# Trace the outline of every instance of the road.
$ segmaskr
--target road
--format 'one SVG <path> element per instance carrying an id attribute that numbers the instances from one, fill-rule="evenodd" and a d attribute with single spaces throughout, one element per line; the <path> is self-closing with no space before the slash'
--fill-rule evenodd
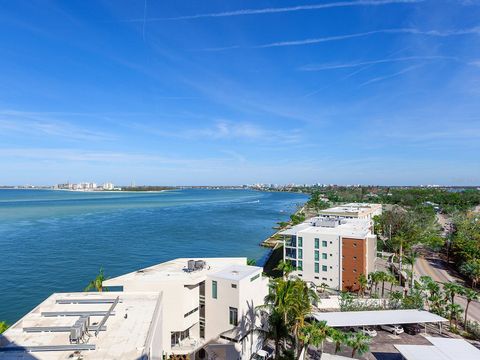
<path id="1" fill-rule="evenodd" d="M 415 264 L 415 272 L 420 276 L 424 275 L 429 276 L 435 281 L 441 283 L 452 282 L 456 282 L 463 285 L 463 281 L 451 274 L 446 269 L 445 262 L 441 259 L 434 255 L 431 255 L 426 258 L 424 257 L 420 257 Z M 468 313 L 468 319 L 471 320 L 480 321 L 480 303 L 471 301 Z M 456 296 L 455 301 L 465 309 L 466 305 L 466 301 L 464 297 Z"/>

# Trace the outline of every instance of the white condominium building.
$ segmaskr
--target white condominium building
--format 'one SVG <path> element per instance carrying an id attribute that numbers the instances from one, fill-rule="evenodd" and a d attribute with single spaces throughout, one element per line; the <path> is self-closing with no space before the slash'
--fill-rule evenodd
<path id="1" fill-rule="evenodd" d="M 107 280 L 102 284 L 113 291 L 99 293 L 55 294 L 5 332 L 0 345 L 0 359 L 32 359 L 29 354 L 34 351 L 35 359 L 48 360 L 66 359 L 72 354 L 80 354 L 79 359 L 170 359 L 173 355 L 191 359 L 251 359 L 251 354 L 262 347 L 263 341 L 255 330 L 263 324 L 256 307 L 263 304 L 268 291 L 268 279 L 262 276 L 262 268 L 246 265 L 246 258 L 204 258 L 200 259 L 177 259 Z M 71 342 L 70 333 L 78 321 L 89 322 L 82 328 L 87 330 L 78 342 Z M 79 298 L 89 301 L 72 302 L 64 300 Z M 38 327 L 33 332 L 26 328 L 30 326 Z M 111 312 L 103 323 L 103 319 L 110 308 Z M 23 353 L 25 357 L 12 357 Z M 50 346 L 51 348 L 38 348 L 38 346 Z M 20 347 L 29 347 L 23 352 Z M 95 335 L 98 325 L 100 329 Z"/>
<path id="2" fill-rule="evenodd" d="M 358 277 L 362 274 L 367 275 L 374 270 L 377 239 L 371 232 L 371 221 L 364 219 L 355 219 L 315 217 L 289 229 L 280 232 L 284 240 L 284 260 L 291 262 L 296 269 L 292 274 L 317 285 L 324 283 L 332 289 L 354 291 L 359 289 Z"/>
<path id="3" fill-rule="evenodd" d="M 360 203 L 349 203 L 343 205 L 330 208 L 319 211 L 319 216 L 328 217 L 333 217 L 350 218 L 372 220 L 374 216 L 381 215 L 382 213 L 382 204 Z"/>

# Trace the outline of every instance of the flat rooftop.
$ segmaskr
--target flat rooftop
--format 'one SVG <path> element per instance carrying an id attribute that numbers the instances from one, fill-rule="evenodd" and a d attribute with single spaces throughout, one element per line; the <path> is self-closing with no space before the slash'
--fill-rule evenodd
<path id="1" fill-rule="evenodd" d="M 480 359 L 480 350 L 475 347 L 463 339 L 457 339 L 434 337 L 426 337 L 433 345 L 394 345 L 395 347 L 402 355 L 407 360 L 455 360 L 459 359 L 464 360 L 476 360 Z"/>
<path id="2" fill-rule="evenodd" d="M 246 265 L 247 261 L 246 257 L 235 258 L 231 258 L 179 258 L 142 269 L 104 281 L 103 285 L 107 287 L 118 286 L 128 286 L 128 284 L 144 284 L 170 281 L 175 282 L 181 281 L 184 285 L 194 285 L 206 278 L 206 274 L 212 274 L 218 272 L 231 265 Z M 206 265 L 203 269 L 188 272 L 188 260 L 201 260 L 205 261 Z"/>
<path id="3" fill-rule="evenodd" d="M 227 267 L 216 273 L 211 274 L 212 277 L 235 281 L 239 281 L 245 278 L 253 276 L 256 272 L 263 271 L 261 267 L 254 266 L 240 265 L 232 265 Z"/>
<path id="4" fill-rule="evenodd" d="M 328 326 L 335 327 L 364 326 L 373 326 L 393 324 L 435 323 L 448 321 L 449 320 L 427 311 L 415 310 L 378 310 L 376 311 L 358 311 L 336 312 L 316 312 L 312 314 L 312 317 L 318 321 L 326 321 Z"/>
<path id="5" fill-rule="evenodd" d="M 281 235 L 294 235 L 301 236 L 302 233 L 312 233 L 320 235 L 324 234 L 327 235 L 336 235 L 344 237 L 350 237 L 359 239 L 363 239 L 371 234 L 370 227 L 370 221 L 363 219 L 342 219 L 341 224 L 334 227 L 328 226 L 319 226 L 317 221 L 322 219 L 318 217 L 306 220 L 305 222 L 280 232 Z"/>
<path id="6" fill-rule="evenodd" d="M 340 216 L 344 215 L 349 216 L 356 216 L 369 213 L 382 208 L 382 204 L 360 203 L 350 203 L 339 206 L 333 207 L 319 211 L 320 214 L 329 215 L 336 215 Z"/>
<path id="7" fill-rule="evenodd" d="M 82 359 L 138 359 L 142 356 L 147 340 L 152 320 L 159 298 L 159 294 L 153 293 L 135 293 L 113 292 L 91 293 L 56 293 L 52 295 L 16 323 L 0 336 L 0 360 L 34 360 L 54 360 L 67 359 L 75 352 L 74 348 L 61 350 L 60 346 L 76 346 L 69 341 L 70 329 L 81 316 L 72 313 L 89 312 L 96 315 L 90 316 L 90 326 L 89 333 L 79 345 L 90 347 L 90 350 L 81 350 Z M 95 330 L 102 321 L 104 315 L 112 306 L 114 301 L 118 296 L 120 300 L 115 306 L 111 315 L 107 319 L 101 331 L 95 337 Z M 49 351 L 29 351 L 18 349 L 18 347 L 28 348 L 45 346 L 54 347 Z M 4 351 L 15 347 L 15 351 Z M 73 360 L 78 356 L 72 356 Z"/>

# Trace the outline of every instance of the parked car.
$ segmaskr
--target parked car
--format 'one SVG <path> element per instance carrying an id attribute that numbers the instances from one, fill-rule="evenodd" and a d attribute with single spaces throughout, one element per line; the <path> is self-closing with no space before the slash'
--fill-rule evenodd
<path id="1" fill-rule="evenodd" d="M 408 324 L 403 326 L 404 330 L 407 334 L 414 335 L 418 334 L 422 331 L 422 327 L 418 324 Z"/>
<path id="2" fill-rule="evenodd" d="M 364 333 L 362 334 L 372 337 L 378 336 L 376 330 L 372 327 L 366 326 L 368 327 L 354 327 L 348 328 L 348 331 L 351 332 L 357 332 Z"/>
<path id="3" fill-rule="evenodd" d="M 359 330 L 363 333 L 363 334 L 368 336 L 373 337 L 377 336 L 377 331 L 372 327 L 364 327 Z"/>
<path id="4" fill-rule="evenodd" d="M 401 327 L 403 326 L 392 324 L 394 325 L 381 325 L 380 327 L 382 330 L 390 332 L 396 335 L 400 334 L 404 332 L 404 329 Z"/>
<path id="5" fill-rule="evenodd" d="M 263 350 L 259 350 L 252 356 L 252 360 L 264 360 L 273 359 L 273 352 L 271 351 L 267 351 L 270 349 L 267 349 Z"/>

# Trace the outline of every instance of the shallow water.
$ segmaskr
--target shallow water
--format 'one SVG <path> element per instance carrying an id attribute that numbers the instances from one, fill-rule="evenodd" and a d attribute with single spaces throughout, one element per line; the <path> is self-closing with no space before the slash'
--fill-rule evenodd
<path id="1" fill-rule="evenodd" d="M 115 276 L 177 257 L 244 256 L 259 259 L 267 252 L 258 244 L 271 234 L 276 222 L 284 220 L 301 204 L 307 200 L 303 194 L 259 192 L 247 190 L 183 190 L 154 193 L 90 193 L 38 190 L 0 190 L 0 319 L 12 323 L 54 292 L 71 291 L 81 291 L 103 265 L 107 276 Z"/>

